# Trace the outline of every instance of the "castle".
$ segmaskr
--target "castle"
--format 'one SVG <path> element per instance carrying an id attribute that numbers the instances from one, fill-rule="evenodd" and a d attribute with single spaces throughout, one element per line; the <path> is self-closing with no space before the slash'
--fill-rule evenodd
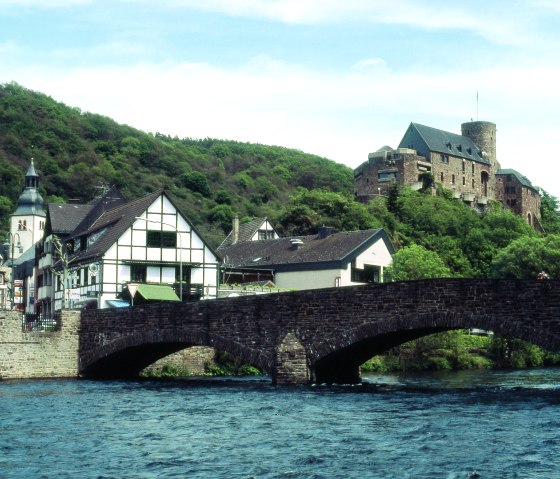
<path id="1" fill-rule="evenodd" d="M 452 133 L 415 123 L 410 124 L 396 150 L 386 146 L 368 155 L 368 160 L 355 169 L 354 191 L 358 200 L 366 202 L 378 195 L 387 195 L 392 184 L 420 189 L 424 177 L 430 174 L 435 181 L 451 191 L 454 197 L 481 209 L 491 200 L 499 201 L 516 214 L 521 216 L 531 225 L 537 229 L 542 230 L 540 223 L 540 198 L 539 189 L 531 184 L 527 178 L 513 169 L 502 169 L 496 157 L 496 124 L 484 121 L 472 121 L 461 124 L 461 135 Z"/>

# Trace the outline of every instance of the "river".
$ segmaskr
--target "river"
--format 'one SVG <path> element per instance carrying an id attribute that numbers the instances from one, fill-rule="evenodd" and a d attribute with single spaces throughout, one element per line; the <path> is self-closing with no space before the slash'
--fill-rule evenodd
<path id="1" fill-rule="evenodd" d="M 107 381 L 69 380 L 0 381 L 0 475 L 2 479 L 52 478 L 144 478 L 265 479 L 382 478 L 560 478 L 560 368 L 516 371 L 476 371 L 405 375 L 368 375 L 359 386 L 302 386 L 274 387 L 267 377 L 232 379 L 189 379 L 169 381 Z"/>

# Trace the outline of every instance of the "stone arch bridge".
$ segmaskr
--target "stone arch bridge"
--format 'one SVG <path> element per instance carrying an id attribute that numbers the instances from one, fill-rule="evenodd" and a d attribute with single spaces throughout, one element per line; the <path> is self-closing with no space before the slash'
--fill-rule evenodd
<path id="1" fill-rule="evenodd" d="M 359 382 L 359 365 L 369 358 L 403 342 L 436 332 L 465 328 L 479 328 L 528 341 L 554 352 L 560 352 L 560 281 L 439 279 L 290 292 L 185 303 L 161 303 L 121 309 L 83 311 L 80 325 L 79 370 L 82 376 L 119 377 L 132 376 L 159 358 L 189 346 L 206 345 L 227 352 L 270 373 L 275 383 L 337 382 Z"/>

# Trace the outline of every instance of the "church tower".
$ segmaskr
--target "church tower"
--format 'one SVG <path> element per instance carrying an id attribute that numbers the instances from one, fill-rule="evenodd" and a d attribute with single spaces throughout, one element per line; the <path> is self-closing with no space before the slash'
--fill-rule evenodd
<path id="1" fill-rule="evenodd" d="M 11 224 L 10 231 L 12 238 L 16 245 L 21 244 L 21 250 L 19 247 L 14 249 L 14 259 L 17 259 L 22 253 L 26 251 L 42 238 L 45 225 L 46 213 L 44 209 L 44 203 L 39 191 L 39 175 L 36 173 L 33 158 L 25 176 L 25 186 L 23 191 L 18 200 L 16 210 L 11 216 Z"/>

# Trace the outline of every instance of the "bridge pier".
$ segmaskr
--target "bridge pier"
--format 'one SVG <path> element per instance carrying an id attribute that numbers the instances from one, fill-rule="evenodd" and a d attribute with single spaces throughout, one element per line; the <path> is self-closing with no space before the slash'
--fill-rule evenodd
<path id="1" fill-rule="evenodd" d="M 307 355 L 304 347 L 294 334 L 290 331 L 283 339 L 277 347 L 276 356 L 276 369 L 272 374 L 273 383 L 278 384 L 305 384 L 309 383 L 310 377 L 307 362 Z"/>

